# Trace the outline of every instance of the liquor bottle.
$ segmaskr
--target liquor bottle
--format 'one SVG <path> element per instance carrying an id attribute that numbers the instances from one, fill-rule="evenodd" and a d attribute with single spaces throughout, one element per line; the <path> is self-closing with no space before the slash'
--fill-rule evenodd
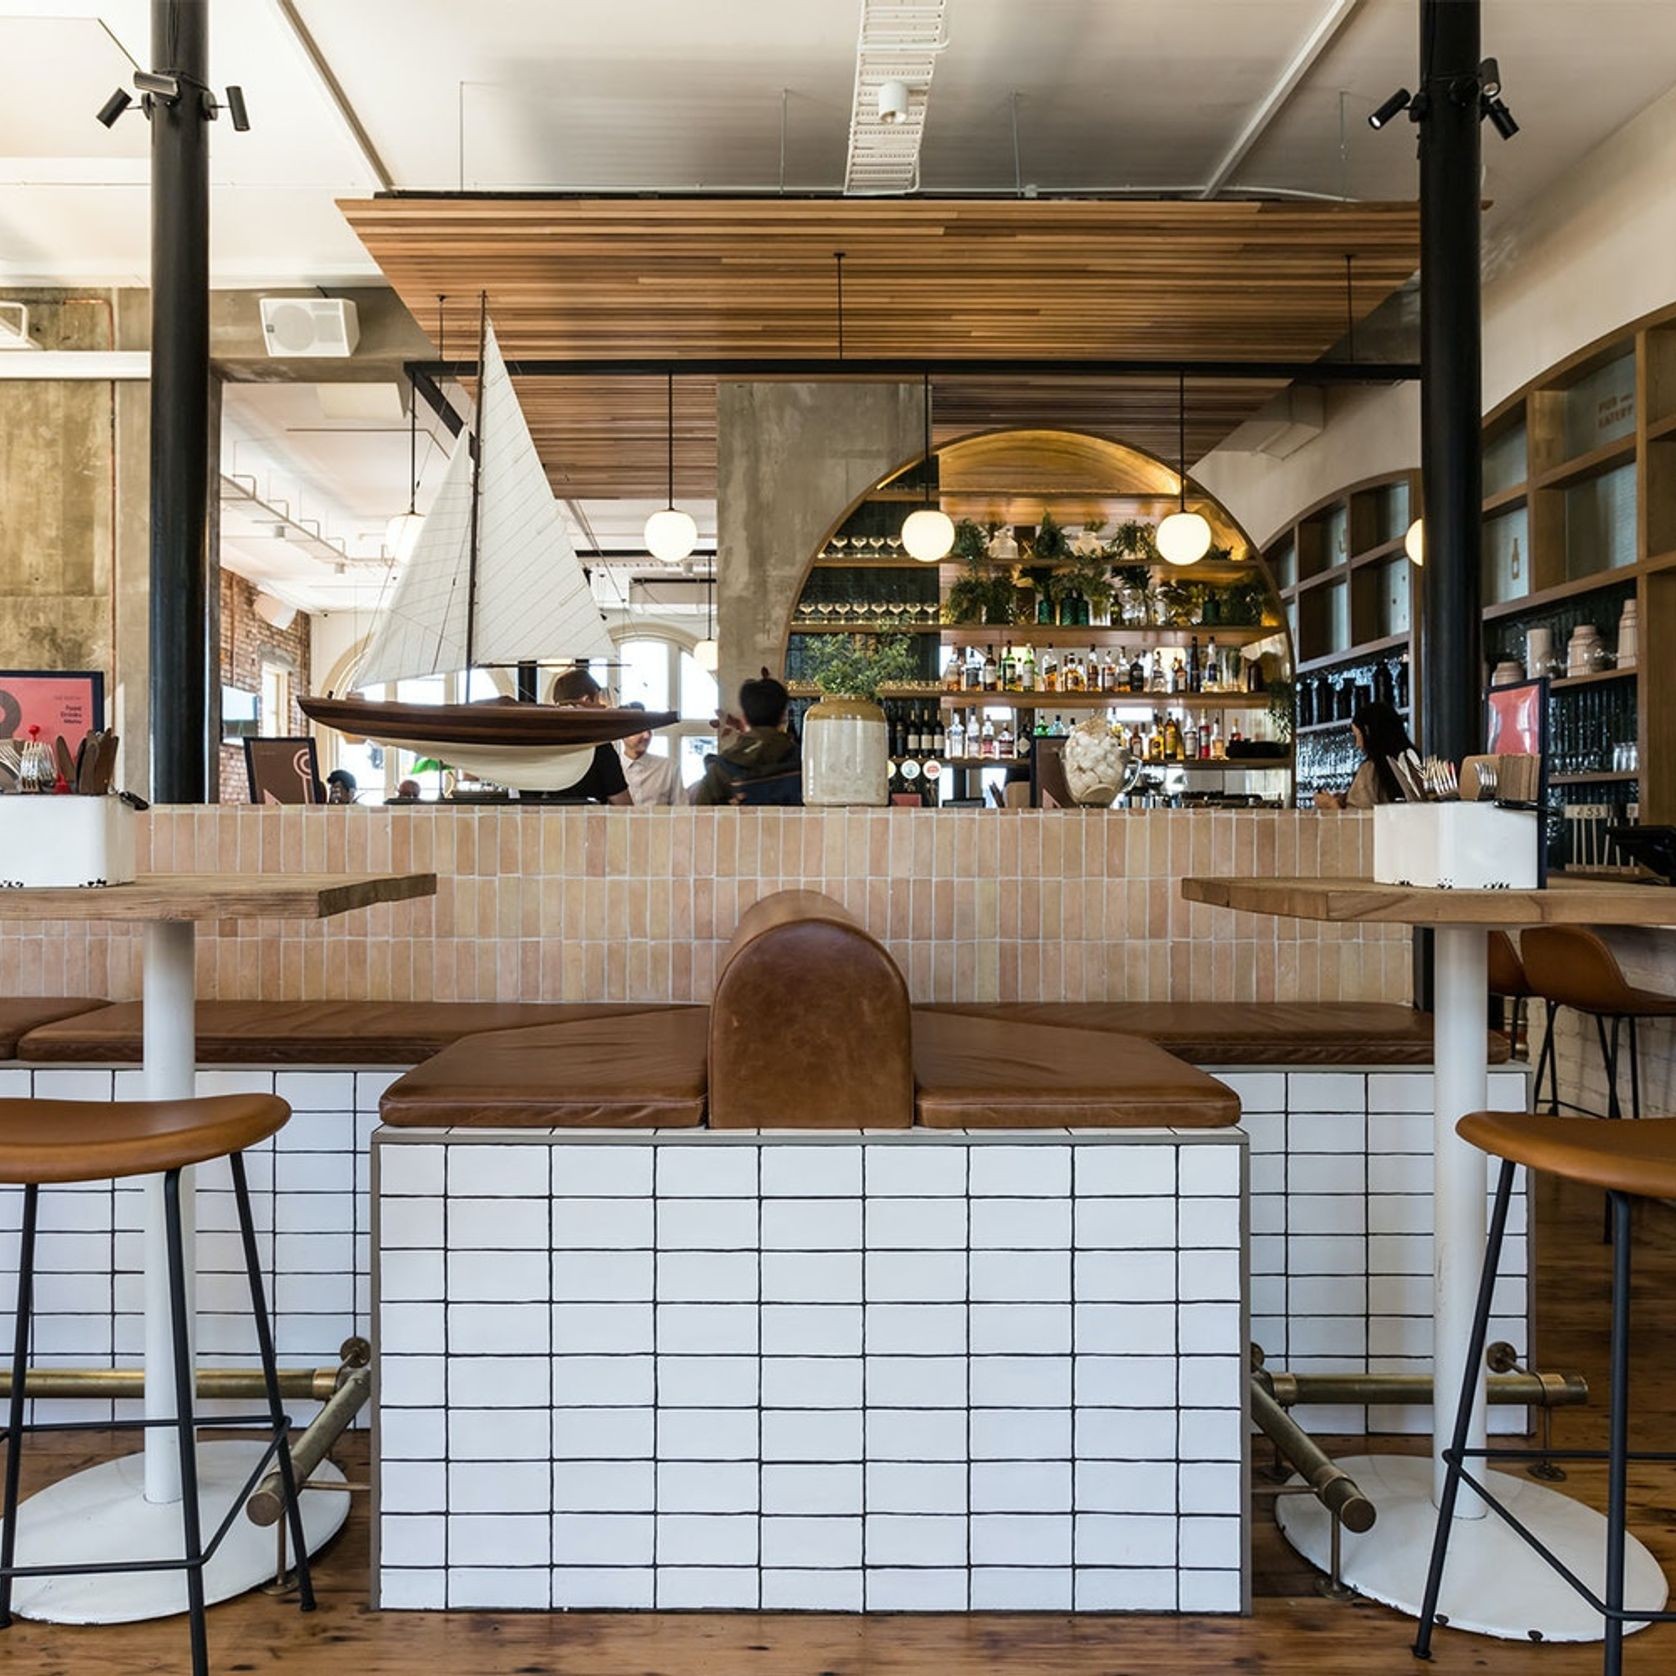
<path id="1" fill-rule="evenodd" d="M 914 758 L 921 758 L 925 753 L 925 745 L 920 714 L 917 707 L 910 712 L 908 724 L 908 755 Z"/>
<path id="2" fill-rule="evenodd" d="M 1187 683 L 1185 690 L 1195 693 L 1203 690 L 1203 672 L 1200 662 L 1199 646 L 1197 636 L 1193 634 L 1190 638 L 1189 654 L 1186 673 Z"/>
<path id="3" fill-rule="evenodd" d="M 1041 690 L 1048 693 L 1057 693 L 1060 689 L 1059 665 L 1055 652 L 1050 647 L 1044 651 L 1041 668 Z"/>
<path id="4" fill-rule="evenodd" d="M 957 693 L 962 690 L 964 680 L 965 662 L 957 648 L 952 653 L 944 667 L 942 682 L 943 691 L 947 693 Z"/>
<path id="5" fill-rule="evenodd" d="M 1027 645 L 1024 649 L 1019 665 L 1019 680 L 1021 690 L 1027 693 L 1036 691 L 1037 668 L 1033 649 Z"/>
<path id="6" fill-rule="evenodd" d="M 1136 657 L 1128 664 L 1128 691 L 1132 694 L 1143 693 L 1146 689 L 1146 673 L 1143 650 L 1137 652 Z"/>
<path id="7" fill-rule="evenodd" d="M 1226 744 L 1221 734 L 1220 720 L 1212 722 L 1211 737 L 1211 760 L 1221 761 L 1226 759 Z"/>
<path id="8" fill-rule="evenodd" d="M 962 672 L 962 692 L 974 692 L 982 689 L 982 666 L 975 646 L 968 648 Z"/>
<path id="9" fill-rule="evenodd" d="M 1232 745 L 1238 744 L 1243 742 L 1243 736 L 1241 730 L 1237 721 L 1236 721 L 1231 729 L 1229 737 L 1229 744 Z"/>
<path id="10" fill-rule="evenodd" d="M 1014 753 L 1015 759 L 1028 761 L 1031 755 L 1032 745 L 1032 727 L 1021 718 L 1020 723 L 1016 731 L 1014 745 Z"/>
<path id="11" fill-rule="evenodd" d="M 1198 745 L 1198 751 L 1199 761 L 1209 761 L 1213 755 L 1212 742 L 1214 730 L 1214 723 L 1207 723 L 1199 728 Z"/>
<path id="12" fill-rule="evenodd" d="M 951 716 L 946 735 L 946 754 L 948 758 L 957 760 L 966 756 L 966 731 L 959 711 L 954 711 Z"/>
<path id="13" fill-rule="evenodd" d="M 1067 657 L 1063 674 L 1063 690 L 1068 693 L 1085 691 L 1085 679 L 1080 660 L 1076 654 L 1072 653 Z"/>
<path id="14" fill-rule="evenodd" d="M 1182 734 L 1183 761 L 1196 762 L 1200 755 L 1200 735 L 1199 730 L 1192 717 L 1188 715 Z"/>
<path id="15" fill-rule="evenodd" d="M 1118 665 L 1114 660 L 1112 650 L 1108 647 L 1104 659 L 1100 665 L 1099 689 L 1104 694 L 1116 694 L 1120 686 Z"/>
<path id="16" fill-rule="evenodd" d="M 940 759 L 946 754 L 945 735 L 941 711 L 936 709 L 932 716 L 931 752 L 934 757 Z"/>
<path id="17" fill-rule="evenodd" d="M 1167 691 L 1167 680 L 1161 650 L 1154 648 L 1148 682 L 1148 692 L 1156 694 L 1161 694 Z"/>
<path id="18" fill-rule="evenodd" d="M 1182 739 L 1179 725 L 1173 715 L 1168 715 L 1165 722 L 1165 743 L 1164 754 L 1167 761 L 1178 762 L 1182 759 Z"/>
<path id="19" fill-rule="evenodd" d="M 979 756 L 986 759 L 994 759 L 997 753 L 996 736 L 992 720 L 986 715 L 981 728 Z"/>
<path id="20" fill-rule="evenodd" d="M 1018 673 L 1016 654 L 1010 645 L 1003 649 L 1000 666 L 1000 690 L 1009 691 L 1017 691 Z"/>
<path id="21" fill-rule="evenodd" d="M 993 692 L 997 690 L 999 681 L 999 667 L 992 644 L 986 650 L 982 666 L 981 687 L 984 692 Z"/>
<path id="22" fill-rule="evenodd" d="M 996 756 L 1001 759 L 1011 759 L 1014 754 L 1014 740 L 1011 719 L 1004 717 L 996 739 Z"/>
<path id="23" fill-rule="evenodd" d="M 1213 692 L 1222 690 L 1223 680 L 1221 658 L 1214 636 L 1210 636 L 1207 645 L 1202 691 Z"/>
<path id="24" fill-rule="evenodd" d="M 1164 734 L 1159 715 L 1154 713 L 1152 727 L 1147 739 L 1146 753 L 1148 762 L 1157 763 L 1164 761 Z"/>

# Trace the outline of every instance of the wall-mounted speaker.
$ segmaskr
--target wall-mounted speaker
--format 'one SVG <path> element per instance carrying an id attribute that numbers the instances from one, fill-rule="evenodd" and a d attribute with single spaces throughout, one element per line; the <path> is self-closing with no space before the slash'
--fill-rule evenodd
<path id="1" fill-rule="evenodd" d="M 260 304 L 265 346 L 270 356 L 291 358 L 314 357 L 347 357 L 354 352 L 359 339 L 358 312 L 354 302 L 342 299 L 306 298 L 262 298 Z"/>

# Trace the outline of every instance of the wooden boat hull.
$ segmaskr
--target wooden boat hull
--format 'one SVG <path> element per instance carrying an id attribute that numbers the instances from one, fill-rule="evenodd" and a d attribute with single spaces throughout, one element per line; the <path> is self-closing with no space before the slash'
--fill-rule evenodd
<path id="1" fill-rule="evenodd" d="M 436 759 L 487 781 L 524 790 L 563 791 L 576 784 L 588 770 L 596 746 L 677 721 L 676 713 L 516 703 L 510 700 L 475 704 L 432 705 L 354 698 L 306 697 L 298 702 L 309 719 L 344 733 Z"/>

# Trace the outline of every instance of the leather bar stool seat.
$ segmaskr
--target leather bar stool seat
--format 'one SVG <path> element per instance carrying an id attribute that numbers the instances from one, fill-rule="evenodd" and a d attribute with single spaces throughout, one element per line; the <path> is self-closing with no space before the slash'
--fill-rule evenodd
<path id="1" fill-rule="evenodd" d="M 270 1095 L 243 1094 L 174 1101 L 132 1102 L 0 1099 L 0 1183 L 16 1185 L 81 1183 L 172 1171 L 241 1151 L 276 1134 L 289 1118 L 286 1102 Z"/>
<path id="2" fill-rule="evenodd" d="M 1533 992 L 1518 947 L 1506 931 L 1490 930 L 1487 940 L 1489 994 L 1511 1003 L 1511 1010 L 1505 1019 L 1505 1032 L 1510 1054 L 1516 1053 L 1525 1022 L 1526 1004 Z"/>
<path id="3" fill-rule="evenodd" d="M 133 1103 L 0 1099 L 0 1183 L 23 1188 L 10 1397 L 6 1412 L 3 1499 L 0 1508 L 0 1630 L 9 1626 L 16 1579 L 50 1577 L 63 1568 L 18 1560 L 18 1515 L 22 1441 L 28 1433 L 76 1430 L 78 1422 L 25 1422 L 39 1199 L 43 1186 L 87 1183 L 143 1175 L 161 1175 L 174 1391 L 173 1417 L 96 1423 L 103 1430 L 162 1428 L 174 1432 L 179 1456 L 183 1545 L 179 1559 L 142 1555 L 74 1567 L 80 1574 L 180 1568 L 186 1575 L 192 1676 L 209 1676 L 204 1570 L 225 1534 L 225 1526 L 204 1542 L 196 1472 L 196 1430 L 212 1425 L 259 1429 L 268 1442 L 238 1499 L 241 1505 L 273 1463 L 279 1469 L 302 1611 L 315 1607 L 308 1557 L 289 1445 L 290 1420 L 283 1410 L 243 1155 L 244 1149 L 270 1138 L 289 1120 L 290 1107 L 272 1095 L 239 1095 Z M 265 1393 L 265 1412 L 203 1418 L 196 1416 L 188 1300 L 188 1259 L 181 1204 L 181 1170 L 222 1157 L 229 1162 Z"/>
<path id="4" fill-rule="evenodd" d="M 1676 1018 L 1676 997 L 1630 985 L 1609 945 L 1598 933 L 1583 927 L 1545 926 L 1527 929 L 1522 936 L 1523 964 L 1532 992 L 1544 1000 L 1547 1012 L 1547 1037 L 1538 1066 L 1537 1087 L 1540 1092 L 1543 1061 L 1551 1067 L 1550 1113 L 1558 1110 L 1557 1064 L 1552 1032 L 1558 1008 L 1566 1006 L 1595 1019 L 1608 1085 L 1608 1116 L 1616 1118 L 1622 1115 L 1618 1086 L 1620 1031 L 1628 1023 L 1632 1116 L 1640 1117 L 1639 1062 L 1637 1020 L 1649 1017 Z"/>
<path id="5" fill-rule="evenodd" d="M 1676 1117 L 1650 1118 L 1636 1124 L 1616 1124 L 1530 1113 L 1479 1112 L 1462 1117 L 1456 1127 L 1461 1137 L 1500 1162 L 1483 1268 L 1450 1443 L 1441 1454 L 1447 1466 L 1414 1654 L 1429 1660 L 1459 1491 L 1463 1480 L 1556 1569 L 1556 1574 L 1604 1614 L 1603 1676 L 1622 1676 L 1625 1625 L 1676 1621 L 1676 1611 L 1648 1609 L 1628 1601 L 1628 1596 L 1664 1595 L 1642 1555 L 1634 1582 L 1626 1589 L 1628 1464 L 1637 1460 L 1668 1460 L 1669 1456 L 1632 1453 L 1627 1446 L 1630 1400 L 1631 1206 L 1636 1197 L 1676 1197 Z M 1520 1166 L 1606 1190 L 1613 1245 L 1609 1436 L 1607 1452 L 1608 1502 L 1603 1587 L 1595 1594 L 1572 1572 L 1559 1572 L 1559 1564 L 1501 1499 L 1489 1466 L 1515 1460 L 1599 1460 L 1599 1451 L 1467 1447 L 1516 1172 Z"/>

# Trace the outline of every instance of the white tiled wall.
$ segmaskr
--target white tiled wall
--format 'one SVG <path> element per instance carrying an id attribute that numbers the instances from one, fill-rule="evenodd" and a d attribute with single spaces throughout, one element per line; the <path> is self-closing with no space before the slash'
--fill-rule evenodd
<path id="1" fill-rule="evenodd" d="M 368 1145 L 380 1097 L 396 1070 L 253 1068 L 200 1071 L 199 1093 L 277 1092 L 291 1104 L 294 1116 L 277 1136 L 245 1154 L 278 1360 L 282 1366 L 335 1366 L 344 1339 L 370 1332 Z M 41 1189 L 32 1359 L 37 1366 L 135 1367 L 143 1360 L 141 1185 L 133 1181 Z M 228 1165 L 222 1160 L 197 1168 L 197 1345 L 200 1365 L 254 1364 L 257 1352 Z M 133 1068 L 0 1068 L 0 1096 L 85 1099 L 142 1098 L 143 1075 Z M 0 1343 L 10 1348 L 13 1330 L 21 1189 L 0 1187 Z M 137 1418 L 139 1405 L 76 1399 L 32 1404 L 39 1419 Z M 311 1419 L 318 1405 L 289 1399 L 288 1410 L 299 1423 Z"/>
<path id="2" fill-rule="evenodd" d="M 613 1135 L 379 1131 L 379 1600 L 385 1608 L 722 1607 L 860 1610 L 1241 1610 L 1246 1587 L 1242 1135 L 1140 1131 L 1029 1136 Z"/>
<path id="3" fill-rule="evenodd" d="M 1429 1071 L 1329 1071 L 1219 1073 L 1242 1097 L 1242 1126 L 1251 1137 L 1251 1332 L 1272 1368 L 1301 1372 L 1430 1372 L 1432 1348 L 1432 1078 Z M 1490 1335 L 1511 1342 L 1523 1357 L 1529 1348 L 1526 1179 L 1517 1173 Z M 1336 1405 L 1298 1408 L 1298 1422 L 1316 1433 L 1431 1432 L 1431 1405 L 1390 1406 Z M 1491 1071 L 1489 1097 L 1494 1109 L 1527 1110 L 1526 1072 L 1520 1068 Z M 1493 1430 L 1523 1432 L 1524 1409 L 1491 1409 Z M 1486 1159 L 1487 1194 L 1495 1176 Z"/>

